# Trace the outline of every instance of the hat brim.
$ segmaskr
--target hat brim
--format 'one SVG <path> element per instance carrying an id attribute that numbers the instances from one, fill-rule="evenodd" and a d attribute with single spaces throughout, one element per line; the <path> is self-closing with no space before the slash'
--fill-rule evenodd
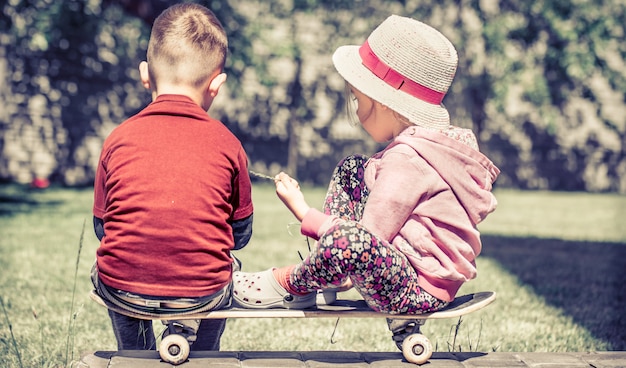
<path id="1" fill-rule="evenodd" d="M 449 113 L 443 104 L 432 104 L 421 100 L 409 94 L 394 88 L 376 76 L 363 65 L 359 52 L 359 46 L 353 45 L 339 47 L 332 56 L 333 63 L 337 71 L 345 80 L 362 93 L 397 112 L 407 118 L 412 123 L 426 128 L 437 129 L 447 129 L 450 125 Z"/>

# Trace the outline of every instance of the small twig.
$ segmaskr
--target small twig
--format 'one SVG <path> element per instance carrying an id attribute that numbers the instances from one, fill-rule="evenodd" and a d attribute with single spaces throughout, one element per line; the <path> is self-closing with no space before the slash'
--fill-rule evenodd
<path id="1" fill-rule="evenodd" d="M 298 226 L 302 225 L 298 222 L 292 222 L 287 225 L 287 231 L 290 236 L 296 236 L 296 234 L 293 234 L 291 230 L 291 227 L 294 226 Z M 311 251 L 311 245 L 308 237 L 305 237 L 305 239 L 309 254 Z M 297 252 L 301 260 L 304 260 L 304 257 L 300 251 L 298 250 Z"/>
<path id="2" fill-rule="evenodd" d="M 306 237 L 305 241 L 306 241 L 309 253 L 310 255 L 311 251 L 311 245 L 308 237 Z M 302 261 L 304 260 L 304 258 L 302 254 L 301 254 L 299 250 L 298 253 Z"/>
<path id="3" fill-rule="evenodd" d="M 456 340 L 459 333 L 460 328 L 462 323 L 462 317 L 459 317 L 459 319 L 455 329 L 454 337 L 453 342 L 453 349 L 456 344 Z M 461 350 L 460 346 L 459 348 L 459 352 Z"/>
<path id="4" fill-rule="evenodd" d="M 453 337 L 452 343 L 448 342 L 450 352 L 451 351 L 455 351 L 456 345 L 456 341 L 462 322 L 462 317 L 459 317 L 459 319 L 455 326 L 452 327 L 451 330 L 454 329 L 454 333 L 452 337 Z"/>
<path id="5" fill-rule="evenodd" d="M 44 343 L 44 335 L 43 328 L 40 322 L 39 321 L 38 315 L 34 307 L 31 307 L 31 309 L 33 316 L 37 322 L 38 325 L 40 330 L 41 344 L 41 353 L 42 355 L 41 360 L 41 364 L 42 368 L 44 367 L 45 352 Z"/>
<path id="6" fill-rule="evenodd" d="M 253 171 L 251 170 L 249 170 L 249 174 L 258 178 L 265 179 L 273 181 L 276 181 L 276 176 L 271 176 Z"/>
<path id="7" fill-rule="evenodd" d="M 79 265 L 81 252 L 82 251 L 86 220 L 84 220 L 80 237 L 79 242 L 78 252 L 76 260 L 74 280 L 70 309 L 70 315 L 68 325 L 68 333 L 66 345 L 65 364 L 68 367 L 68 358 L 70 351 L 70 346 L 73 359 L 74 338 L 72 331 L 76 317 L 76 315 L 74 312 L 74 305 L 75 299 Z"/>
<path id="8" fill-rule="evenodd" d="M 9 319 L 5 306 L 3 299 L 0 296 L 0 304 L 2 307 L 5 318 L 8 325 L 11 337 L 16 353 L 19 362 L 19 366 L 23 368 L 23 364 L 22 363 L 20 354 L 15 337 L 13 333 L 12 325 Z"/>
<path id="9" fill-rule="evenodd" d="M 340 319 L 341 318 L 337 318 L 333 331 L 330 338 L 330 343 L 333 344 L 337 343 L 338 342 L 334 339 Z"/>
<path id="10" fill-rule="evenodd" d="M 478 347 L 480 344 L 481 339 L 482 335 L 483 321 L 482 317 L 480 320 L 480 326 L 479 330 L 478 339 L 476 343 L 475 351 L 478 351 Z"/>

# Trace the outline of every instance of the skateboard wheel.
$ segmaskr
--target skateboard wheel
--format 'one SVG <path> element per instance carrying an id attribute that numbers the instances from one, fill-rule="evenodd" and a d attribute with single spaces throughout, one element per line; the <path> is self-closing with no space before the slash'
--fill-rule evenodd
<path id="1" fill-rule="evenodd" d="M 159 354 L 162 360 L 166 362 L 174 365 L 178 365 L 186 361 L 189 355 L 190 349 L 189 343 L 184 337 L 180 335 L 173 334 L 167 336 L 163 338 L 159 346 Z"/>
<path id="2" fill-rule="evenodd" d="M 405 338 L 402 344 L 402 351 L 403 355 L 408 362 L 415 364 L 423 364 L 427 362 L 432 355 L 433 351 L 432 346 L 428 338 L 423 335 L 419 334 L 412 334 Z"/>

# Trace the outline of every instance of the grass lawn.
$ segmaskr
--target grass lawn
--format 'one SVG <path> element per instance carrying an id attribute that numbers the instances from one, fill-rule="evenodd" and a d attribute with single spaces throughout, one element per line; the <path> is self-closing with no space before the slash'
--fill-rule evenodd
<path id="1" fill-rule="evenodd" d="M 459 320 L 429 321 L 423 330 L 439 351 L 548 351 L 553 352 L 607 350 L 626 350 L 626 275 L 626 229 L 622 223 L 626 213 L 626 197 L 606 194 L 536 192 L 496 190 L 500 208 L 479 227 L 483 233 L 484 249 L 478 260 L 479 277 L 462 287 L 461 293 L 495 289 L 499 299 L 487 308 L 462 319 L 458 335 L 453 334 Z M 0 317 L 0 354 L 3 367 L 67 367 L 85 352 L 99 350 L 115 350 L 116 345 L 105 310 L 88 299 L 90 287 L 89 273 L 98 244 L 91 225 L 91 189 L 74 190 L 59 188 L 36 191 L 13 185 L 0 185 L 0 295 L 2 302 Z M 261 319 L 257 320 L 230 320 L 222 340 L 222 350 L 311 350 L 396 351 L 383 320 L 325 319 L 302 320 L 286 319 Z M 255 185 L 254 190 L 255 212 L 254 236 L 248 247 L 236 253 L 247 271 L 257 271 L 298 261 L 307 250 L 307 245 L 292 217 L 276 197 L 271 186 Z M 304 188 L 310 203 L 322 203 L 324 189 Z"/>

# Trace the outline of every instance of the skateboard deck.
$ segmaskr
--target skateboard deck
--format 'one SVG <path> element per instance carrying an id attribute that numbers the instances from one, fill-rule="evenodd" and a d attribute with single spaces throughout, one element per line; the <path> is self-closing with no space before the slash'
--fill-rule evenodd
<path id="1" fill-rule="evenodd" d="M 419 327 L 429 319 L 441 319 L 459 317 L 479 310 L 492 303 L 496 297 L 496 293 L 491 291 L 481 292 L 459 296 L 445 308 L 435 312 L 418 315 L 398 314 L 392 314 L 376 312 L 369 308 L 363 300 L 357 299 L 338 299 L 333 303 L 300 310 L 279 308 L 273 309 L 248 309 L 234 307 L 220 310 L 183 315 L 172 313 L 148 315 L 131 312 L 102 299 L 96 292 L 92 291 L 89 297 L 99 304 L 113 311 L 132 317 L 142 319 L 182 320 L 187 319 L 216 319 L 239 318 L 385 318 L 395 320 L 405 320 L 410 325 L 404 326 L 400 332 L 391 330 L 394 334 L 393 339 L 407 361 L 416 364 L 423 364 L 431 357 L 433 350 L 430 341 L 423 335 L 419 333 Z M 181 335 L 173 333 L 163 338 L 158 350 L 161 357 L 165 362 L 176 365 L 180 364 L 187 360 L 190 348 L 187 339 Z"/>
<path id="2" fill-rule="evenodd" d="M 496 292 L 480 292 L 457 297 L 445 308 L 436 312 L 417 315 L 393 315 L 374 311 L 366 305 L 365 301 L 358 299 L 338 299 L 330 305 L 322 305 L 302 310 L 278 308 L 272 309 L 251 309 L 234 307 L 226 309 L 183 315 L 172 313 L 148 315 L 140 314 L 129 311 L 104 300 L 93 290 L 89 296 L 100 305 L 121 314 L 140 319 L 213 319 L 236 318 L 379 318 L 384 317 L 388 318 L 413 320 L 440 319 L 459 317 L 481 309 L 495 300 Z"/>

